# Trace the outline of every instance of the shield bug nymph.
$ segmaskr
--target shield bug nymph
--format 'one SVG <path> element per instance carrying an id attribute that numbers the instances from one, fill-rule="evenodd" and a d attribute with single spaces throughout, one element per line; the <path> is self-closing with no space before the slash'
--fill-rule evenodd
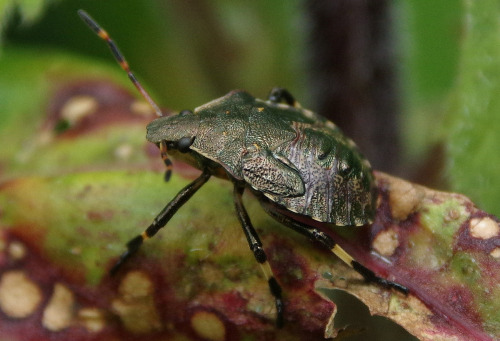
<path id="1" fill-rule="evenodd" d="M 85 12 L 81 10 L 77 13 L 97 35 L 107 42 L 113 54 L 136 87 L 160 117 L 147 125 L 147 140 L 157 145 L 167 168 L 165 179 L 169 180 L 171 169 L 170 154 L 193 165 L 203 171 L 201 175 L 177 194 L 142 233 L 128 242 L 126 250 L 112 269 L 113 274 L 132 255 L 136 253 L 142 243 L 163 228 L 180 207 L 184 204 L 214 175 L 224 174 L 234 185 L 233 196 L 236 212 L 251 250 L 262 269 L 276 303 L 278 327 L 283 324 L 283 306 L 281 288 L 274 276 L 260 239 L 250 220 L 242 201 L 243 192 L 248 189 L 254 193 L 268 214 L 290 228 L 322 244 L 363 276 L 366 280 L 407 293 L 407 288 L 397 283 L 378 277 L 375 273 L 356 261 L 325 233 L 294 218 L 296 214 L 318 221 L 343 226 L 362 226 L 372 222 L 375 214 L 377 192 L 371 168 L 352 141 L 341 133 L 335 125 L 324 118 L 300 106 L 289 92 L 281 88 L 273 88 L 267 100 L 260 100 L 243 91 L 234 91 L 197 108 L 193 111 L 185 110 L 174 116 L 165 116 L 134 76 L 122 54 L 106 32 Z"/>

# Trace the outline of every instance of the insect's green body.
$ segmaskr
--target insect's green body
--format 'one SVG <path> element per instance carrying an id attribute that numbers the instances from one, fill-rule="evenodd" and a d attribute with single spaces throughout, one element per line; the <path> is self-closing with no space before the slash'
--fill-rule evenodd
<path id="1" fill-rule="evenodd" d="M 195 109 L 193 113 L 182 113 L 178 115 L 159 118 L 149 124 L 147 130 L 147 139 L 157 145 L 162 141 L 177 141 L 184 137 L 196 136 L 190 147 L 190 152 L 178 154 L 184 159 L 194 158 L 197 162 L 190 162 L 202 168 L 203 162 L 199 161 L 200 155 L 223 167 L 236 180 L 244 181 L 254 190 L 263 194 L 274 202 L 293 212 L 305 215 L 317 221 L 333 223 L 337 225 L 363 225 L 372 221 L 374 215 L 376 194 L 372 172 L 369 164 L 356 147 L 333 123 L 308 110 L 295 106 L 256 99 L 244 91 L 234 91 Z"/>
<path id="2" fill-rule="evenodd" d="M 261 241 L 243 205 L 242 196 L 246 187 L 250 187 L 257 195 L 264 208 L 271 216 L 292 229 L 318 242 L 335 254 L 369 281 L 407 293 L 408 289 L 400 284 L 378 277 L 375 273 L 356 261 L 348 254 L 327 234 L 317 228 L 301 222 L 282 211 L 298 213 L 318 221 L 344 226 L 365 225 L 374 219 L 377 192 L 370 166 L 351 140 L 344 136 L 334 124 L 314 113 L 300 107 L 288 91 L 278 88 L 272 90 L 267 101 L 257 99 L 243 91 L 234 91 L 197 108 L 193 112 L 185 110 L 174 116 L 165 116 L 134 76 L 121 52 L 106 32 L 85 12 L 81 10 L 77 13 L 99 37 L 107 42 L 113 54 L 130 79 L 160 117 L 147 126 L 147 139 L 158 146 L 167 169 L 165 177 L 168 181 L 172 165 L 168 153 L 181 158 L 202 170 L 202 174 L 178 193 L 163 209 L 142 233 L 128 242 L 127 248 L 110 272 L 115 273 L 125 261 L 136 252 L 145 240 L 154 236 L 196 192 L 214 175 L 228 177 L 234 184 L 233 198 L 237 215 L 251 251 L 261 266 L 276 304 L 278 326 L 282 326 L 284 308 L 280 285 L 274 276 Z"/>

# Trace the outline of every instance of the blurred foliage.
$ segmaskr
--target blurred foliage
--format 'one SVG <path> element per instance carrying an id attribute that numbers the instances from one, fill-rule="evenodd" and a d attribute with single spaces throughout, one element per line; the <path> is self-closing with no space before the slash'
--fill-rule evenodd
<path id="1" fill-rule="evenodd" d="M 18 6 L 17 17 L 5 32 L 7 45 L 25 45 L 68 50 L 80 54 L 105 59 L 109 64 L 113 62 L 104 44 L 92 35 L 76 14 L 76 9 L 83 8 L 96 19 L 114 38 L 140 78 L 146 80 L 149 88 L 154 89 L 160 104 L 173 108 L 193 107 L 222 95 L 235 88 L 244 88 L 261 97 L 266 96 L 269 89 L 277 84 L 293 84 L 293 92 L 304 92 L 304 85 L 300 85 L 305 78 L 304 63 L 300 56 L 304 48 L 305 21 L 301 14 L 299 1 L 279 2 L 255 1 L 249 2 L 219 1 L 215 2 L 197 1 L 112 1 L 76 1 L 48 2 L 42 17 L 34 25 L 20 27 L 16 25 L 22 16 L 24 7 Z"/>
<path id="2" fill-rule="evenodd" d="M 442 141 L 442 131 L 440 127 L 444 118 L 445 107 L 448 95 L 455 83 L 460 55 L 459 47 L 461 40 L 462 21 L 464 14 L 462 1 L 446 0 L 437 2 L 431 1 L 407 0 L 405 1 L 396 1 L 394 15 L 397 34 L 399 38 L 400 52 L 399 66 L 401 73 L 401 85 L 403 94 L 402 117 L 403 142 L 409 166 L 417 166 L 425 156 L 431 145 Z"/>
<path id="3" fill-rule="evenodd" d="M 500 57 L 500 0 L 486 0 L 481 2 L 469 1 L 465 2 L 465 9 L 468 16 L 464 19 L 463 32 L 464 39 L 461 48 L 461 61 L 459 65 L 459 74 L 456 86 L 453 90 L 448 111 L 447 124 L 448 172 L 452 188 L 457 191 L 465 193 L 482 208 L 496 215 L 500 215 L 500 193 L 499 189 L 500 155 L 498 151 L 500 124 Z"/>

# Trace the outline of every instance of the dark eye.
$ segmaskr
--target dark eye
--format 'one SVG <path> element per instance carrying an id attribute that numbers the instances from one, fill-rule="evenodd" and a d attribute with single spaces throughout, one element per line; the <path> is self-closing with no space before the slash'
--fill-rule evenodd
<path id="1" fill-rule="evenodd" d="M 177 141 L 177 148 L 181 153 L 185 153 L 189 151 L 189 147 L 193 144 L 194 140 L 194 137 L 183 137 Z"/>
<path id="2" fill-rule="evenodd" d="M 186 110 L 183 110 L 179 112 L 179 116 L 181 116 L 181 117 L 193 114 L 193 112 L 189 110 L 185 109 Z"/>

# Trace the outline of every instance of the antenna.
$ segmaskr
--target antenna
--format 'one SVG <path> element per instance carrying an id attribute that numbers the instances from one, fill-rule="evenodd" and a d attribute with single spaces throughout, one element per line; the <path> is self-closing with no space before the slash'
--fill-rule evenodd
<path id="1" fill-rule="evenodd" d="M 85 23 L 102 39 L 106 41 L 112 53 L 119 64 L 123 70 L 127 72 L 128 76 L 132 82 L 142 95 L 149 103 L 155 111 L 158 116 L 163 116 L 162 111 L 142 86 L 133 73 L 130 69 L 128 63 L 123 55 L 120 51 L 118 47 L 105 30 L 100 27 L 98 23 L 83 10 L 78 10 L 78 14 Z"/>

